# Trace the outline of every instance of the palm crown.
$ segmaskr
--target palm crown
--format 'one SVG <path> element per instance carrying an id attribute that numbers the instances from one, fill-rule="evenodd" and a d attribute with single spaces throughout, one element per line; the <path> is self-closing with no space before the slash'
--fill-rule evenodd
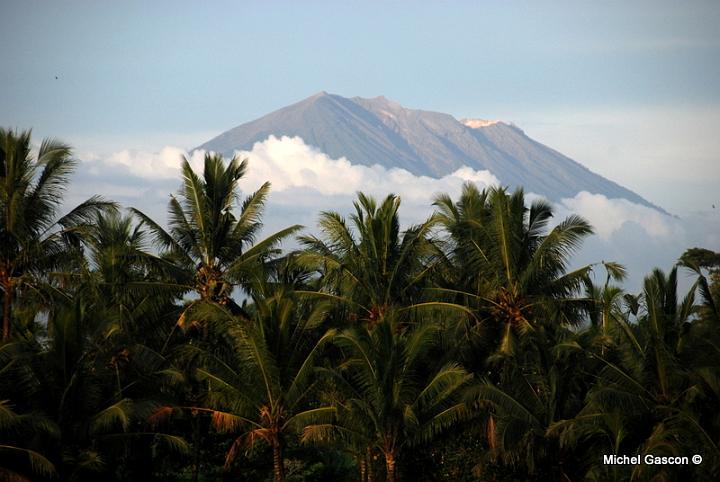
<path id="1" fill-rule="evenodd" d="M 70 175 L 76 166 L 70 147 L 54 139 L 43 139 L 35 157 L 32 152 L 30 130 L 19 133 L 0 128 L 0 285 L 3 291 L 3 340 L 9 339 L 11 332 L 11 310 L 17 290 L 35 284 L 68 259 L 70 249 L 79 247 L 83 234 L 99 212 L 115 209 L 115 203 L 107 202 L 96 196 L 92 197 L 58 218 L 64 192 Z"/>
<path id="2" fill-rule="evenodd" d="M 476 315 L 480 321 L 490 320 L 503 329 L 499 345 L 501 351 L 508 353 L 512 351 L 515 330 L 528 331 L 532 323 L 557 320 L 564 323 L 576 323 L 578 311 L 585 306 L 572 297 L 585 282 L 590 265 L 567 273 L 569 256 L 579 247 L 582 240 L 592 232 L 591 226 L 579 216 L 571 215 L 546 233 L 553 211 L 546 201 L 536 200 L 527 208 L 522 189 L 509 194 L 503 189 L 497 188 L 481 191 L 471 184 L 465 184 L 459 201 L 454 203 L 448 195 L 439 196 L 435 203 L 438 209 L 438 220 L 450 235 L 448 250 L 449 255 L 443 283 L 447 288 L 439 291 L 448 293 L 464 305 L 477 306 Z"/>
<path id="3" fill-rule="evenodd" d="M 382 320 L 393 306 L 407 306 L 418 301 L 423 279 L 427 276 L 437 250 L 428 238 L 429 233 L 435 222 L 432 218 L 401 233 L 398 212 L 401 198 L 390 194 L 379 204 L 371 197 L 358 193 L 358 200 L 354 203 L 355 213 L 350 217 L 352 228 L 337 212 L 323 212 L 320 217 L 320 227 L 324 237 L 304 236 L 299 239 L 306 249 L 299 258 L 308 266 L 316 269 L 323 274 L 324 287 L 328 292 L 339 296 L 354 307 L 353 316 L 358 316 L 372 325 Z"/>
<path id="4" fill-rule="evenodd" d="M 261 218 L 264 203 L 270 189 L 268 181 L 243 201 L 237 214 L 235 209 L 239 199 L 237 183 L 246 174 L 247 160 L 240 161 L 236 156 L 226 164 L 222 156 L 208 153 L 204 158 L 203 177 L 194 172 L 188 160 L 184 158 L 182 164 L 183 183 L 178 197 L 172 196 L 168 206 L 169 218 L 169 232 L 138 210 L 133 211 L 154 231 L 156 243 L 163 249 L 164 256 L 174 265 L 173 278 L 187 289 L 193 289 L 200 298 L 237 308 L 230 296 L 234 285 L 249 280 L 260 261 L 271 255 L 275 246 L 284 238 L 300 229 L 299 225 L 288 227 L 254 244 L 255 238 L 262 227 Z"/>

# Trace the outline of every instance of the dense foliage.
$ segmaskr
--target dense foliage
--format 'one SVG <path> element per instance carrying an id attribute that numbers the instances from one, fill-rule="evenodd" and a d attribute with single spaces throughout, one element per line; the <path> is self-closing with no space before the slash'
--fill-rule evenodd
<path id="1" fill-rule="evenodd" d="M 690 248 L 668 272 L 657 269 L 647 276 L 641 294 L 628 293 L 620 286 L 626 271 L 618 263 L 604 262 L 569 271 L 571 256 L 593 229 L 579 216 L 554 221 L 552 206 L 539 200 L 528 205 L 523 192 L 465 186 L 459 200 L 438 196 L 434 212 L 424 223 L 402 230 L 398 212 L 401 200 L 392 194 L 379 202 L 360 192 L 348 220 L 333 210 L 320 214 L 318 235 L 300 235 L 296 225 L 259 240 L 269 183 L 242 200 L 236 186 L 248 163 L 206 154 L 203 173 L 196 173 L 184 159 L 180 191 L 170 199 L 168 224 L 96 197 L 58 217 L 74 163 L 69 146 L 47 139 L 34 153 L 29 133 L 0 130 L 0 282 L 4 323 L 0 348 L 0 480 L 273 480 L 277 481 L 648 480 L 712 480 L 720 468 L 720 253 Z M 603 455 L 703 456 L 702 464 L 666 465 L 638 464 L 604 465 Z M 684 270 L 696 279 L 688 293 L 678 295 L 678 275 Z M 283 253 L 279 244 L 296 236 L 298 250 Z"/>

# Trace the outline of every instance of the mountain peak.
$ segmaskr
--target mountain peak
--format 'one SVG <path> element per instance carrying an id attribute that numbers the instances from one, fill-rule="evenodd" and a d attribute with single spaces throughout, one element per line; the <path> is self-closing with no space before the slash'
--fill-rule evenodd
<path id="1" fill-rule="evenodd" d="M 350 99 L 352 101 L 369 106 L 386 107 L 391 107 L 394 109 L 398 109 L 409 110 L 411 109 L 407 109 L 397 102 L 382 95 L 380 95 L 375 97 L 367 98 L 357 96 Z"/>
<path id="2" fill-rule="evenodd" d="M 255 143 L 267 140 L 269 136 L 296 136 L 334 159 L 345 158 L 353 163 L 371 166 L 377 164 L 390 168 L 402 168 L 414 174 L 440 178 L 467 166 L 476 170 L 488 170 L 510 188 L 521 187 L 555 201 L 574 196 L 581 191 L 604 195 L 609 198 L 620 198 L 659 209 L 635 193 L 593 172 L 566 156 L 530 138 L 517 126 L 500 121 L 477 118 L 457 119 L 449 114 L 408 108 L 381 95 L 373 98 L 347 98 L 321 91 L 306 99 L 229 130 L 204 144 L 199 148 L 232 156 L 236 150 L 251 150 Z"/>
<path id="3" fill-rule="evenodd" d="M 500 123 L 502 121 L 496 120 L 490 120 L 474 118 L 464 118 L 459 121 L 464 125 L 473 129 L 478 129 Z"/>
<path id="4" fill-rule="evenodd" d="M 323 90 L 316 93 L 306 98 L 297 104 L 312 104 L 318 101 L 325 99 L 331 99 L 338 96 L 329 93 Z"/>
<path id="5" fill-rule="evenodd" d="M 330 96 L 333 94 L 329 94 L 327 91 L 321 90 L 323 91 L 320 91 L 307 98 L 306 100 L 315 99 L 328 96 Z"/>

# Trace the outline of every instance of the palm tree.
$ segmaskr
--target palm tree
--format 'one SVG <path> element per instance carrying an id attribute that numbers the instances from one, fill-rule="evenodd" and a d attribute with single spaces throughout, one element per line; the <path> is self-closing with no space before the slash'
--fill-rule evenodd
<path id="1" fill-rule="evenodd" d="M 332 331 L 323 334 L 322 326 L 328 307 L 323 303 L 306 299 L 294 291 L 291 285 L 275 281 L 255 282 L 252 288 L 252 304 L 247 308 L 250 319 L 240 323 L 227 308 L 217 304 L 197 305 L 196 309 L 206 319 L 213 319 L 218 330 L 225 334 L 228 345 L 225 349 L 204 350 L 196 345 L 183 348 L 184 356 L 202 358 L 197 371 L 199 379 L 207 382 L 206 398 L 203 406 L 185 407 L 192 411 L 210 413 L 214 427 L 222 432 L 239 433 L 226 455 L 226 468 L 230 465 L 241 450 L 252 447 L 259 442 L 264 442 L 272 448 L 274 477 L 277 482 L 284 481 L 284 450 L 288 436 L 300 434 L 307 425 L 333 419 L 335 411 L 333 407 L 313 405 L 311 397 L 320 380 L 316 376 L 317 357 L 326 341 L 332 337 Z M 167 407 L 165 413 L 184 409 Z"/>
<path id="2" fill-rule="evenodd" d="M 306 429 L 305 438 L 309 440 L 321 440 L 334 437 L 354 443 L 364 441 L 370 452 L 377 451 L 383 455 L 387 482 L 394 482 L 397 477 L 399 459 L 408 448 L 431 440 L 454 423 L 469 416 L 469 408 L 459 399 L 462 390 L 471 381 L 471 375 L 456 363 L 447 363 L 437 368 L 428 357 L 436 345 L 439 326 L 434 323 L 426 322 L 398 332 L 397 325 L 387 318 L 371 331 L 361 326 L 344 330 L 335 337 L 334 342 L 346 356 L 336 373 L 336 380 L 343 389 L 337 403 L 337 421 L 333 430 L 322 424 Z M 367 467 L 368 473 L 372 473 L 372 467 Z"/>
<path id="3" fill-rule="evenodd" d="M 407 307 L 419 301 L 424 281 L 434 264 L 434 257 L 439 253 L 427 236 L 435 223 L 432 218 L 401 233 L 398 213 L 400 198 L 394 195 L 387 196 L 380 205 L 371 197 L 358 192 L 358 200 L 354 202 L 355 213 L 350 216 L 351 227 L 338 212 L 321 212 L 319 224 L 324 237 L 306 236 L 300 237 L 300 241 L 306 247 L 299 259 L 307 266 L 320 272 L 324 292 L 337 297 L 352 307 L 351 320 L 358 318 L 366 322 L 371 326 L 382 321 L 394 307 L 403 306 Z"/>
<path id="4" fill-rule="evenodd" d="M 160 281 L 170 279 L 173 270 L 173 266 L 149 252 L 148 236 L 142 223 L 135 224 L 132 216 L 124 216 L 114 212 L 99 214 L 84 238 L 87 262 L 80 271 L 67 281 L 76 285 L 81 284 L 93 291 L 103 316 L 115 320 L 126 343 L 131 344 L 141 343 L 158 349 L 167 342 L 171 332 L 165 329 L 165 324 L 157 324 L 163 318 L 173 316 L 177 319 L 179 309 L 174 303 L 181 291 L 177 287 L 165 285 Z"/>
<path id="5" fill-rule="evenodd" d="M 583 406 L 585 395 L 592 381 L 586 374 L 598 368 L 596 362 L 590 361 L 582 348 L 588 343 L 587 338 L 564 327 L 558 327 L 554 330 L 544 326 L 532 333 L 532 343 L 524 344 L 520 354 L 505 361 L 498 382 L 486 378 L 475 391 L 476 401 L 491 405 L 487 418 L 487 444 L 490 450 L 481 456 L 479 467 L 497 465 L 511 467 L 513 473 L 522 478 L 541 480 L 574 480 L 578 462 L 574 448 L 561 444 L 557 436 L 549 430 L 558 422 L 577 415 Z"/>
<path id="6" fill-rule="evenodd" d="M 37 157 L 33 156 L 30 131 L 17 132 L 0 128 L 0 287 L 3 292 L 3 342 L 11 337 L 12 307 L 18 291 L 36 288 L 39 280 L 47 280 L 49 271 L 56 268 L 70 257 L 70 248 L 77 248 L 83 231 L 99 212 L 115 209 L 115 204 L 94 196 L 58 218 L 62 197 L 76 163 L 73 159 L 70 147 L 54 139 L 43 140 L 37 153 Z"/>
<path id="7" fill-rule="evenodd" d="M 604 261 L 600 263 L 604 266 L 606 273 L 604 285 L 600 286 L 593 284 L 588 276 L 586 283 L 586 296 L 589 302 L 588 317 L 591 325 L 590 330 L 596 336 L 594 342 L 599 344 L 601 348 L 601 354 L 605 354 L 607 347 L 612 344 L 617 337 L 612 336 L 612 330 L 617 327 L 629 334 L 631 329 L 626 320 L 629 313 L 624 311 L 624 307 L 628 305 L 628 294 L 619 286 L 613 285 L 610 281 L 621 281 L 625 279 L 626 273 L 625 267 L 617 263 Z"/>
<path id="8" fill-rule="evenodd" d="M 677 469 L 690 478 L 708 477 L 720 464 L 720 452 L 711 434 L 717 427 L 714 416 L 705 409 L 720 403 L 720 388 L 717 383 L 717 345 L 703 338 L 717 332 L 717 325 L 712 331 L 706 332 L 701 321 L 692 320 L 696 311 L 694 289 L 680 302 L 677 295 L 677 268 L 673 268 L 667 275 L 657 268 L 646 278 L 636 323 L 626 323 L 631 329 L 617 332 L 614 351 L 605 354 L 589 353 L 600 365 L 598 383 L 588 392 L 588 403 L 576 417 L 557 424 L 553 429 L 569 444 L 585 443 L 599 453 L 630 453 L 662 455 L 678 455 L 702 452 L 705 460 L 701 466 Z M 624 476 L 633 479 L 649 477 L 667 478 L 676 469 L 641 465 L 630 469 Z M 588 466 L 588 476 L 601 477 L 608 471 L 596 462 Z"/>
<path id="9" fill-rule="evenodd" d="M 582 218 L 572 214 L 547 233 L 548 224 L 553 216 L 552 207 L 546 202 L 538 199 L 526 208 L 524 192 L 520 189 L 511 194 L 500 188 L 479 191 L 475 185 L 466 183 L 457 204 L 447 194 L 437 197 L 435 203 L 438 209 L 437 219 L 449 234 L 447 262 L 438 292 L 450 295 L 450 299 L 463 306 L 474 307 L 474 317 L 491 332 L 498 352 L 505 355 L 514 354 L 517 336 L 531 332 L 536 323 L 556 322 L 575 325 L 581 319 L 579 315 L 587 306 L 586 300 L 576 300 L 575 295 L 583 284 L 591 267 L 586 266 L 568 273 L 567 268 L 570 255 L 577 249 L 584 238 L 592 233 L 592 227 Z"/>
<path id="10" fill-rule="evenodd" d="M 142 229 L 142 224 L 133 225 L 133 220 L 131 216 L 123 216 L 118 213 L 103 213 L 97 216 L 90 231 L 86 237 L 85 241 L 89 249 L 88 256 L 92 268 L 100 277 L 103 283 L 110 287 L 115 288 L 136 280 L 142 279 L 146 271 L 148 261 L 152 258 L 147 252 L 146 234 Z"/>
<path id="11" fill-rule="evenodd" d="M 29 472 L 35 475 L 50 477 L 56 475 L 56 469 L 53 463 L 42 454 L 36 451 L 31 445 L 36 433 L 48 433 L 52 435 L 57 431 L 57 427 L 49 420 L 37 413 L 17 414 L 6 400 L 0 400 L 0 435 L 3 439 L 0 443 L 0 480 L 29 480 L 24 473 Z"/>
<path id="12" fill-rule="evenodd" d="M 688 269 L 697 275 L 696 285 L 702 296 L 703 300 L 701 311 L 702 318 L 712 321 L 716 324 L 720 323 L 720 254 L 706 249 L 696 248 L 687 249 L 680 259 L 679 265 Z M 703 271 L 703 268 L 709 272 L 707 277 Z"/>
<path id="13" fill-rule="evenodd" d="M 184 157 L 181 168 L 183 180 L 178 197 L 172 196 L 169 203 L 169 230 L 165 230 L 157 223 L 137 209 L 132 210 L 151 231 L 164 263 L 157 267 L 157 276 L 149 284 L 162 291 L 194 292 L 198 299 L 189 303 L 179 316 L 175 325 L 192 332 L 200 330 L 204 339 L 209 333 L 206 319 L 187 317 L 196 308 L 210 303 L 225 307 L 234 315 L 250 316 L 231 298 L 234 288 L 239 285 L 249 292 L 257 279 L 263 279 L 266 262 L 280 251 L 275 247 L 285 238 L 302 227 L 295 225 L 273 234 L 258 242 L 254 241 L 262 227 L 261 219 L 264 203 L 270 189 L 270 183 L 263 184 L 259 190 L 249 196 L 238 206 L 240 199 L 237 184 L 247 171 L 247 162 L 234 157 L 228 163 L 219 155 L 209 153 L 205 155 L 202 177 L 194 172 L 188 160 Z M 193 366 L 180 359 L 175 361 L 177 366 L 185 369 L 184 377 L 189 380 L 182 404 L 195 405 L 202 396 L 206 385 L 192 376 Z M 194 431 L 195 459 L 199 461 L 199 431 Z M 198 478 L 199 462 L 194 464 L 194 478 Z M 167 346 L 163 346 L 159 354 L 162 359 Z"/>
<path id="14" fill-rule="evenodd" d="M 0 429 L 5 447 L 0 451 L 15 458 L 24 454 L 46 472 L 51 468 L 64 480 L 94 480 L 102 473 L 108 479 L 123 456 L 140 452 L 131 448 L 141 441 L 169 447 L 170 451 L 185 451 L 188 445 L 179 437 L 161 433 L 151 428 L 147 422 L 157 405 L 152 398 L 157 392 L 146 389 L 142 394 L 133 389 L 144 376 L 136 352 L 125 345 L 126 336 L 108 313 L 105 299 L 96 295 L 99 290 L 89 285 L 94 281 L 91 277 L 74 283 L 73 290 L 54 290 L 47 321 L 47 334 L 37 339 L 23 339 L 19 337 L 0 345 L 0 400 L 10 400 L 5 404 L 7 420 L 0 420 Z M 14 416 L 9 404 L 23 407 L 23 415 Z"/>
<path id="15" fill-rule="evenodd" d="M 175 267 L 173 274 L 176 284 L 183 289 L 194 291 L 200 299 L 226 306 L 237 315 L 239 307 L 230 296 L 234 287 L 238 283 L 249 286 L 261 261 L 275 253 L 274 247 L 285 238 L 299 230 L 302 226 L 294 225 L 271 235 L 253 245 L 254 241 L 262 226 L 261 217 L 264 203 L 271 186 L 268 182 L 244 200 L 237 215 L 235 210 L 239 197 L 237 184 L 247 171 L 247 160 L 241 161 L 235 157 L 226 164 L 222 156 L 209 153 L 205 155 L 203 177 L 197 176 L 187 159 L 183 157 L 182 167 L 183 183 L 178 198 L 172 195 L 169 204 L 169 232 L 137 209 L 132 210 L 152 231 L 165 259 Z"/>

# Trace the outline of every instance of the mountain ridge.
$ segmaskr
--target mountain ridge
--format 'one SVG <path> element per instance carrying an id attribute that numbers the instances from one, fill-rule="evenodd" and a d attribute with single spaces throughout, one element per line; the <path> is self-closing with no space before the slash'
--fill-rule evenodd
<path id="1" fill-rule="evenodd" d="M 449 174 L 464 166 L 479 170 L 488 170 L 509 188 L 523 187 L 527 191 L 542 195 L 554 201 L 573 196 L 582 191 L 604 195 L 609 198 L 622 198 L 667 213 L 632 191 L 591 171 L 583 165 L 526 135 L 518 126 L 501 121 L 487 121 L 480 119 L 457 119 L 449 114 L 418 109 L 409 109 L 383 96 L 368 98 L 356 97 L 348 98 L 322 91 L 314 95 L 231 129 L 197 147 L 231 156 L 236 150 L 251 150 L 254 144 L 265 140 L 271 135 L 297 137 L 335 159 L 343 157 L 354 163 L 366 165 L 379 164 L 387 168 L 403 168 L 416 175 L 439 177 Z"/>

